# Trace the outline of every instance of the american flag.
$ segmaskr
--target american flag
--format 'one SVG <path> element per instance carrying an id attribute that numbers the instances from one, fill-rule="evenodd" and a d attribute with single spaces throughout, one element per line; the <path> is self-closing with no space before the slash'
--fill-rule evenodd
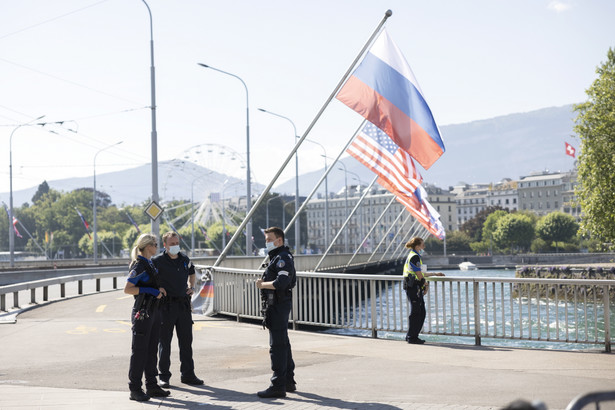
<path id="1" fill-rule="evenodd" d="M 348 153 L 379 176 L 383 180 L 390 185 L 403 192 L 412 193 L 422 181 L 422 177 L 417 170 L 413 161 L 409 154 L 403 150 L 386 134 L 371 123 L 367 122 L 363 128 L 353 141 L 347 150 Z"/>

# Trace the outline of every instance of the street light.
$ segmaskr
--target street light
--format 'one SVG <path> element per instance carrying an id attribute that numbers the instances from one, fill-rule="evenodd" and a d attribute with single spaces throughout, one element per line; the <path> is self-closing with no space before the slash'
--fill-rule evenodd
<path id="1" fill-rule="evenodd" d="M 151 61 L 150 76 L 151 83 L 150 87 L 151 91 L 151 144 L 151 157 L 152 187 L 152 201 L 159 202 L 158 183 L 158 171 L 157 148 L 156 112 L 155 81 L 154 51 L 153 28 L 153 23 L 152 14 L 149 6 L 145 0 L 142 0 L 148 11 L 150 23 L 150 51 Z M 159 223 L 157 219 L 152 219 L 151 224 L 152 234 L 159 238 Z"/>
<path id="2" fill-rule="evenodd" d="M 15 132 L 21 127 L 31 125 L 32 122 L 42 119 L 45 115 L 44 115 L 25 123 L 21 124 L 14 128 L 10 135 L 9 142 L 9 166 L 10 188 L 9 213 L 9 222 L 8 226 L 9 232 L 9 239 L 10 267 L 14 267 L 14 240 L 13 213 L 13 200 L 12 177 L 12 139 Z"/>
<path id="3" fill-rule="evenodd" d="M 247 215 L 251 208 L 251 181 L 250 158 L 250 145 L 249 122 L 249 97 L 247 85 L 240 77 L 236 75 L 210 66 L 202 63 L 196 63 L 204 68 L 208 68 L 213 70 L 233 77 L 241 81 L 245 89 L 246 95 L 246 136 L 247 178 L 246 215 Z M 246 228 L 246 256 L 251 254 L 252 222 L 248 221 Z"/>
<path id="4" fill-rule="evenodd" d="M 324 157 L 325 173 L 325 248 L 329 242 L 329 224 L 328 201 L 328 196 L 329 194 L 328 189 L 327 160 L 327 156 L 326 151 L 323 145 L 315 141 L 306 138 L 306 141 L 308 141 L 318 145 L 323 149 L 324 154 L 320 156 Z"/>
<path id="5" fill-rule="evenodd" d="M 363 239 L 363 209 L 360 209 L 359 215 L 360 221 L 360 229 L 359 238 Z M 354 173 L 355 172 L 348 171 L 349 174 L 353 175 L 355 179 L 359 182 L 359 187 L 358 192 L 360 193 L 362 189 L 362 182 L 358 174 Z M 363 244 L 359 244 L 360 247 Z M 362 207 L 361 203 L 359 206 Z M 356 241 L 355 244 L 356 246 Z"/>
<path id="6" fill-rule="evenodd" d="M 298 162 L 298 153 L 296 150 L 295 155 L 295 161 L 296 175 L 295 180 L 296 184 L 295 201 L 295 215 L 297 215 L 299 207 L 299 185 Z M 295 253 L 300 253 L 300 219 L 298 215 L 295 224 Z M 259 107 L 258 110 L 278 117 L 284 119 L 288 121 L 292 124 L 294 132 L 295 140 L 295 145 L 299 137 L 297 134 L 296 127 L 293 121 L 287 117 L 281 115 L 264 109 Z"/>
<path id="7" fill-rule="evenodd" d="M 96 179 L 96 158 L 100 152 L 104 151 L 114 146 L 120 145 L 123 141 L 119 141 L 119 142 L 109 145 L 97 151 L 94 156 L 93 165 L 93 252 L 94 264 L 98 264 L 97 234 L 97 202 Z"/>
<path id="8" fill-rule="evenodd" d="M 348 216 L 348 194 L 347 173 L 346 166 L 343 162 L 339 162 L 339 164 L 343 166 L 345 168 L 338 168 L 339 170 L 343 170 L 344 172 L 345 190 L 344 188 L 345 194 L 345 213 L 346 219 Z M 344 229 L 344 239 L 345 243 L 344 245 L 345 253 L 348 253 L 348 229 Z"/>

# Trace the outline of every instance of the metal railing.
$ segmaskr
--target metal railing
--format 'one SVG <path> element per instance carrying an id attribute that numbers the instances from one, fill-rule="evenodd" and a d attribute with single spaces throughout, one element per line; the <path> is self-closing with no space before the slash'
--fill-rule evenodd
<path id="1" fill-rule="evenodd" d="M 107 290 L 117 289 L 117 277 L 126 277 L 126 272 L 124 270 L 116 272 L 93 273 L 58 277 L 27 282 L 3 286 L 0 286 L 0 312 L 5 312 L 23 307 L 23 297 L 27 298 L 27 293 L 29 292 L 30 299 L 29 303 L 33 305 L 44 302 L 56 299 L 62 299 L 74 295 L 79 295 Z"/>
<path id="2" fill-rule="evenodd" d="M 604 345 L 605 351 L 610 352 L 612 342 L 611 327 L 615 325 L 612 321 L 610 311 L 615 298 L 615 280 L 486 278 L 452 277 L 429 277 L 430 289 L 425 298 L 427 315 L 422 334 L 473 337 L 476 345 L 480 345 L 483 338 L 592 344 Z M 410 306 L 402 286 L 402 276 L 298 272 L 290 321 L 295 326 L 301 324 L 343 329 L 370 331 L 373 338 L 380 332 L 406 332 Z M 259 292 L 254 283 L 263 271 L 197 266 L 210 271 L 214 284 L 214 311 L 221 314 L 254 319 L 261 318 Z"/>

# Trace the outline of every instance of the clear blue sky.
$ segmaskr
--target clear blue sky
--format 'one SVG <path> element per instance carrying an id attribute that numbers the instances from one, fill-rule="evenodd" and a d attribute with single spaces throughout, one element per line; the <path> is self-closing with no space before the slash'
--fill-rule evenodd
<path id="1" fill-rule="evenodd" d="M 388 8 L 394 12 L 386 27 L 410 64 L 440 126 L 584 101 L 586 88 L 596 79 L 595 67 L 605 60 L 608 48 L 615 45 L 615 2 L 604 0 L 481 0 L 391 1 L 355 0 L 269 1 L 149 0 L 154 22 L 159 162 L 183 156 L 186 150 L 201 143 L 220 144 L 245 155 L 245 91 L 235 78 L 196 66 L 199 61 L 238 75 L 247 83 L 249 95 L 252 166 L 255 180 L 266 185 L 293 145 L 293 132 L 289 122 L 258 111 L 261 107 L 293 119 L 301 136 Z M 149 163 L 151 156 L 149 20 L 145 5 L 139 0 L 3 0 L 0 16 L 0 137 L 4 148 L 0 157 L 0 192 L 9 192 L 9 136 L 16 125 L 45 114 L 45 121 L 66 121 L 63 126 L 21 127 L 13 136 L 14 191 L 36 185 L 45 180 L 92 175 L 94 155 L 99 149 L 121 140 L 122 144 L 99 154 L 96 161 L 97 174 Z M 336 156 L 362 119 L 335 99 L 309 137 L 325 146 L 329 156 Z M 308 143 L 300 152 L 300 173 L 322 168 L 321 148 Z M 150 181 L 126 181 L 125 190 L 136 184 L 152 185 Z M 290 179 L 294 174 L 293 166 L 280 179 Z M 8 202 L 8 195 L 2 194 L 0 200 Z M 217 161 L 203 154 L 204 161 Z M 234 167 L 232 162 L 215 165 Z M 422 174 L 429 181 L 429 170 Z"/>

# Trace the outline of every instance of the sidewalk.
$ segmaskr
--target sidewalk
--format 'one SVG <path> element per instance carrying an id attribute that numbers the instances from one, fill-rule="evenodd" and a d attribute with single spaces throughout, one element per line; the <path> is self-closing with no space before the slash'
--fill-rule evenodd
<path id="1" fill-rule="evenodd" d="M 267 400 L 257 398 L 256 392 L 266 387 L 270 376 L 267 332 L 257 325 L 219 318 L 195 317 L 193 348 L 197 375 L 205 380 L 205 386 L 196 387 L 180 384 L 177 348 L 173 342 L 171 397 L 143 403 L 130 402 L 128 398 L 127 375 L 130 347 L 130 324 L 128 320 L 131 300 L 118 291 L 71 299 L 30 310 L 19 315 L 15 324 L 0 324 L 0 409 L 136 409 L 140 408 L 237 409 L 291 408 L 304 409 L 328 408 L 343 409 L 465 409 L 469 410 L 498 409 L 516 399 L 541 400 L 551 409 L 563 409 L 578 394 L 615 388 L 615 355 L 596 352 L 570 352 L 435 344 L 411 345 L 398 341 L 321 334 L 299 331 L 289 331 L 296 365 L 297 392 L 288 394 L 285 399 Z M 615 403 L 605 403 L 600 409 L 615 409 Z"/>

